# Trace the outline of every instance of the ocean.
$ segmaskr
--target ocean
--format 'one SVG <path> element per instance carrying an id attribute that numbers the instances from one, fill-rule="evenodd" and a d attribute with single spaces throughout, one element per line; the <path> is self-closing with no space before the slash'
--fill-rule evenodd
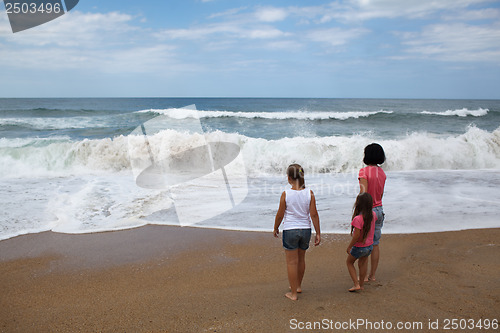
<path id="1" fill-rule="evenodd" d="M 55 98 L 33 99 L 0 99 L 0 170 L 2 210 L 0 214 L 0 240 L 20 235 L 48 231 L 68 233 L 88 233 L 133 228 L 148 224 L 160 224 L 240 230 L 271 231 L 281 192 L 287 187 L 285 170 L 290 163 L 299 163 L 304 167 L 307 186 L 315 192 L 323 233 L 348 233 L 354 199 L 359 191 L 357 172 L 362 166 L 363 148 L 374 141 L 383 146 L 387 159 L 382 166 L 388 176 L 383 201 L 385 214 L 384 233 L 414 233 L 500 227 L 500 200 L 496 194 L 500 185 L 500 100 L 320 99 L 292 98 Z"/>

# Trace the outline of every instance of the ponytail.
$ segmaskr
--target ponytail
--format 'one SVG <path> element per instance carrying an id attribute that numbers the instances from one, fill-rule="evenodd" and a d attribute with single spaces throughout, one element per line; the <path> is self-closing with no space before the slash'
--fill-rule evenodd
<path id="1" fill-rule="evenodd" d="M 305 184 L 304 171 L 302 167 L 298 164 L 292 164 L 288 167 L 287 172 L 287 176 L 293 180 L 298 181 L 299 187 L 300 188 L 305 188 Z"/>

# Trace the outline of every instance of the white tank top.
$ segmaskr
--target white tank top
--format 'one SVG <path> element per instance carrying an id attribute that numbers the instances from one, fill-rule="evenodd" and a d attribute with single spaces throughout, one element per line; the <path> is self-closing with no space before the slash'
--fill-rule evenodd
<path id="1" fill-rule="evenodd" d="M 304 229 L 311 228 L 310 209 L 311 196 L 311 192 L 308 188 L 301 190 L 295 190 L 289 189 L 285 190 L 286 207 L 285 212 L 283 226 L 283 230 L 298 229 Z"/>

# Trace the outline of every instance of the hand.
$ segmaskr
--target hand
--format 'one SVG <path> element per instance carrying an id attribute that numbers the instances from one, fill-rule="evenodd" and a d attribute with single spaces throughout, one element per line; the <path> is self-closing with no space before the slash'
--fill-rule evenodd
<path id="1" fill-rule="evenodd" d="M 348 255 L 349 254 L 350 254 L 352 247 L 348 247 L 346 251 Z"/>
<path id="2" fill-rule="evenodd" d="M 279 229 L 275 229 L 273 232 L 274 237 L 277 238 L 278 238 L 279 233 Z"/>
<path id="3" fill-rule="evenodd" d="M 317 246 L 319 245 L 321 241 L 321 237 L 320 234 L 316 234 L 315 241 L 314 245 Z"/>

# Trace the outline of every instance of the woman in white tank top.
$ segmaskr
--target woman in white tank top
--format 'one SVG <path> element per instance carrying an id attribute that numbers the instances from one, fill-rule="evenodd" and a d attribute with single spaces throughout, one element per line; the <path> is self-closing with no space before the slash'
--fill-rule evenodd
<path id="1" fill-rule="evenodd" d="M 292 164 L 287 168 L 288 181 L 291 187 L 282 193 L 280 200 L 280 204 L 276 215 L 273 235 L 278 238 L 279 232 L 279 227 L 283 221 L 283 246 L 285 249 L 288 277 L 291 291 L 284 295 L 291 300 L 297 300 L 297 294 L 302 291 L 301 285 L 305 270 L 305 253 L 309 246 L 309 242 L 311 237 L 311 220 L 316 233 L 315 240 L 315 246 L 319 245 L 321 240 L 319 216 L 316 207 L 315 198 L 313 192 L 305 187 L 304 172 L 302 167 L 297 164 Z"/>

